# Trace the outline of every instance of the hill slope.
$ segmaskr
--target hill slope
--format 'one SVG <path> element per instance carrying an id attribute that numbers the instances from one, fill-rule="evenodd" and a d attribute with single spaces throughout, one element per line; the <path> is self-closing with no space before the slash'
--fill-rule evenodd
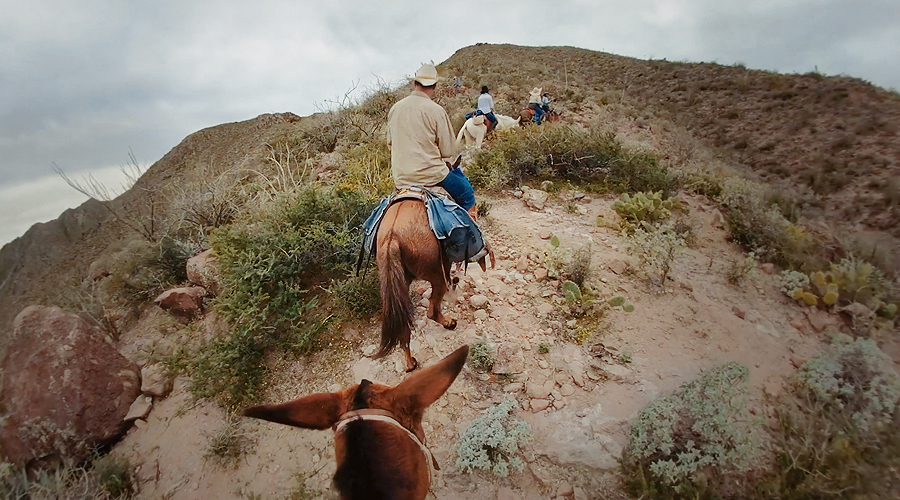
<path id="1" fill-rule="evenodd" d="M 670 281 L 661 288 L 649 285 L 622 236 L 597 220 L 614 225 L 613 195 L 575 197 L 560 191 L 541 209 L 528 208 L 515 187 L 477 195 L 494 206 L 483 221 L 486 235 L 498 249 L 499 267 L 484 273 L 472 268 L 447 307 L 460 322 L 456 331 L 443 330 L 417 310 L 412 353 L 426 366 L 464 342 L 485 340 L 503 349 L 505 361 L 515 365 L 507 374 L 489 374 L 469 368 L 425 417 L 425 432 L 444 471 L 437 498 L 494 498 L 503 487 L 522 498 L 547 498 L 569 485 L 577 487 L 576 498 L 624 498 L 616 461 L 627 438 L 629 423 L 648 402 L 719 364 L 735 360 L 750 368 L 751 410 L 762 419 L 773 415 L 766 397 L 781 394 L 784 377 L 821 349 L 827 334 L 848 328 L 836 316 L 800 307 L 780 291 L 776 277 L 757 268 L 735 286 L 727 275 L 746 255 L 729 240 L 722 212 L 703 196 L 683 195 L 697 241 L 675 263 Z M 852 78 L 775 74 L 719 65 L 644 61 L 568 47 L 535 48 L 482 44 L 462 49 L 438 67 L 444 76 L 460 75 L 466 87 L 442 90 L 438 98 L 456 120 L 472 107 L 480 85 L 490 85 L 501 113 L 516 115 L 531 87 L 540 86 L 553 94 L 565 120 L 578 126 L 601 121 L 629 147 L 652 151 L 672 168 L 708 162 L 733 168 L 782 190 L 786 208 L 798 209 L 804 221 L 824 226 L 845 250 L 869 233 L 884 243 L 878 256 L 888 265 L 900 233 L 891 222 L 900 201 L 895 180 L 900 163 L 896 130 L 900 127 L 899 97 Z M 329 136 L 336 114 L 300 118 L 288 113 L 217 126 L 194 133 L 153 165 L 131 190 L 105 206 L 91 201 L 48 225 L 39 225 L 0 251 L 0 333 L 23 306 L 33 303 L 60 303 L 89 276 L 100 273 L 149 221 L 161 235 L 184 213 L 183 198 L 214 200 L 208 181 L 229 174 L 256 186 L 272 182 L 288 153 L 304 157 L 293 165 L 308 168 L 325 183 L 352 157 L 351 138 L 378 136 L 383 121 L 376 111 L 353 124 Z M 112 452 L 136 465 L 141 498 L 287 497 L 298 479 L 327 498 L 334 467 L 330 435 L 245 421 L 236 424 L 254 444 L 238 462 L 224 467 L 208 459 L 212 436 L 235 425 L 227 413 L 211 402 L 192 403 L 187 380 L 179 379 L 174 394 L 157 402 L 147 421 L 138 423 Z M 273 371 L 265 396 L 270 403 L 355 383 L 364 377 L 389 385 L 401 380 L 399 352 L 377 363 L 364 356 L 374 350 L 379 334 L 376 318 L 367 318 L 333 333 L 334 347 L 304 360 L 274 353 L 264 361 Z M 454 466 L 456 435 L 484 408 L 513 397 L 536 434 L 526 453 L 527 473 L 506 479 L 464 473 Z M 623 295 L 637 307 L 634 313 L 612 310 L 601 324 L 584 324 L 569 316 L 559 281 L 545 279 L 542 256 L 553 233 L 569 248 L 590 244 L 590 271 L 600 297 Z M 182 329 L 146 300 L 120 319 L 119 350 L 142 365 L 198 341 L 207 333 L 224 334 L 213 319 Z M 488 298 L 489 309 L 477 312 L 469 300 L 477 294 Z M 427 285 L 413 285 L 417 303 L 428 293 Z M 590 329 L 589 342 L 573 342 L 581 328 Z M 379 97 L 404 95 L 406 90 L 386 89 Z M 258 198 L 241 198 L 250 214 Z M 386 171 L 384 157 L 375 157 L 374 168 Z M 884 348 L 899 360 L 897 347 L 888 341 Z"/>

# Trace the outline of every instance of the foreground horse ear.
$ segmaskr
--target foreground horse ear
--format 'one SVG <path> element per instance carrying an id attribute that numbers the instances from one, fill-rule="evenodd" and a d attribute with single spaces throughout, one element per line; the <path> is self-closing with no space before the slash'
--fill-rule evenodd
<path id="1" fill-rule="evenodd" d="M 246 416 L 302 428 L 323 430 L 335 424 L 342 413 L 342 405 L 343 397 L 335 393 L 319 393 L 278 405 L 265 405 L 248 408 L 242 413 Z"/>
<path id="2" fill-rule="evenodd" d="M 465 345 L 452 353 L 436 364 L 409 377 L 394 388 L 395 396 L 399 398 L 409 398 L 417 408 L 422 409 L 426 408 L 439 398 L 449 387 L 457 377 L 465 363 L 470 346 Z"/>

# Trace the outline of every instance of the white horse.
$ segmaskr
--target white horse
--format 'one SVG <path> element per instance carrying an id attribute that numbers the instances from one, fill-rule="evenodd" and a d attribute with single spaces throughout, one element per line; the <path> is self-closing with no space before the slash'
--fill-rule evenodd
<path id="1" fill-rule="evenodd" d="M 483 114 L 467 119 L 457 135 L 457 140 L 458 144 L 468 147 L 474 144 L 476 149 L 480 149 L 486 134 L 487 128 L 486 118 Z M 518 121 L 510 116 L 494 114 L 498 121 L 495 130 L 513 129 L 518 125 Z"/>

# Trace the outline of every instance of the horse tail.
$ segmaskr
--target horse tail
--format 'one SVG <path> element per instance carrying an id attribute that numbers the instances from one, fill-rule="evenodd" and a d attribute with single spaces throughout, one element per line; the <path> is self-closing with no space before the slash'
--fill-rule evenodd
<path id="1" fill-rule="evenodd" d="M 380 289 L 382 300 L 382 334 L 380 350 L 374 357 L 379 358 L 390 354 L 402 338 L 410 338 L 414 317 L 412 303 L 409 294 L 409 289 L 401 259 L 399 243 L 391 237 L 386 249 L 378 254 L 378 260 L 379 274 L 381 278 Z"/>
<path id="2" fill-rule="evenodd" d="M 466 128 L 466 123 L 464 123 L 462 127 L 460 129 L 456 139 L 457 143 L 460 144 L 464 141 L 463 140 Z"/>

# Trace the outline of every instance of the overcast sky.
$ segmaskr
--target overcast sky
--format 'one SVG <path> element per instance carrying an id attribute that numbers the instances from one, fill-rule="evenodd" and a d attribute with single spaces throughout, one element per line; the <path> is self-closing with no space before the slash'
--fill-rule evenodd
<path id="1" fill-rule="evenodd" d="M 395 84 L 425 61 L 442 62 L 462 47 L 482 42 L 537 46 L 566 45 L 633 57 L 732 64 L 787 73 L 821 72 L 859 77 L 885 88 L 900 89 L 900 0 L 501 0 L 489 1 L 449 0 L 436 2 L 335 0 L 257 0 L 252 2 L 197 0 L 131 2 L 106 0 L 0 0 L 0 246 L 23 234 L 31 224 L 56 218 L 62 211 L 84 201 L 51 170 L 54 163 L 75 179 L 89 173 L 113 187 L 119 186 L 118 167 L 128 164 L 130 150 L 143 168 L 149 166 L 194 131 L 218 124 L 249 119 L 263 113 L 290 111 L 302 116 L 318 111 L 356 85 L 361 91 L 381 80 Z"/>

